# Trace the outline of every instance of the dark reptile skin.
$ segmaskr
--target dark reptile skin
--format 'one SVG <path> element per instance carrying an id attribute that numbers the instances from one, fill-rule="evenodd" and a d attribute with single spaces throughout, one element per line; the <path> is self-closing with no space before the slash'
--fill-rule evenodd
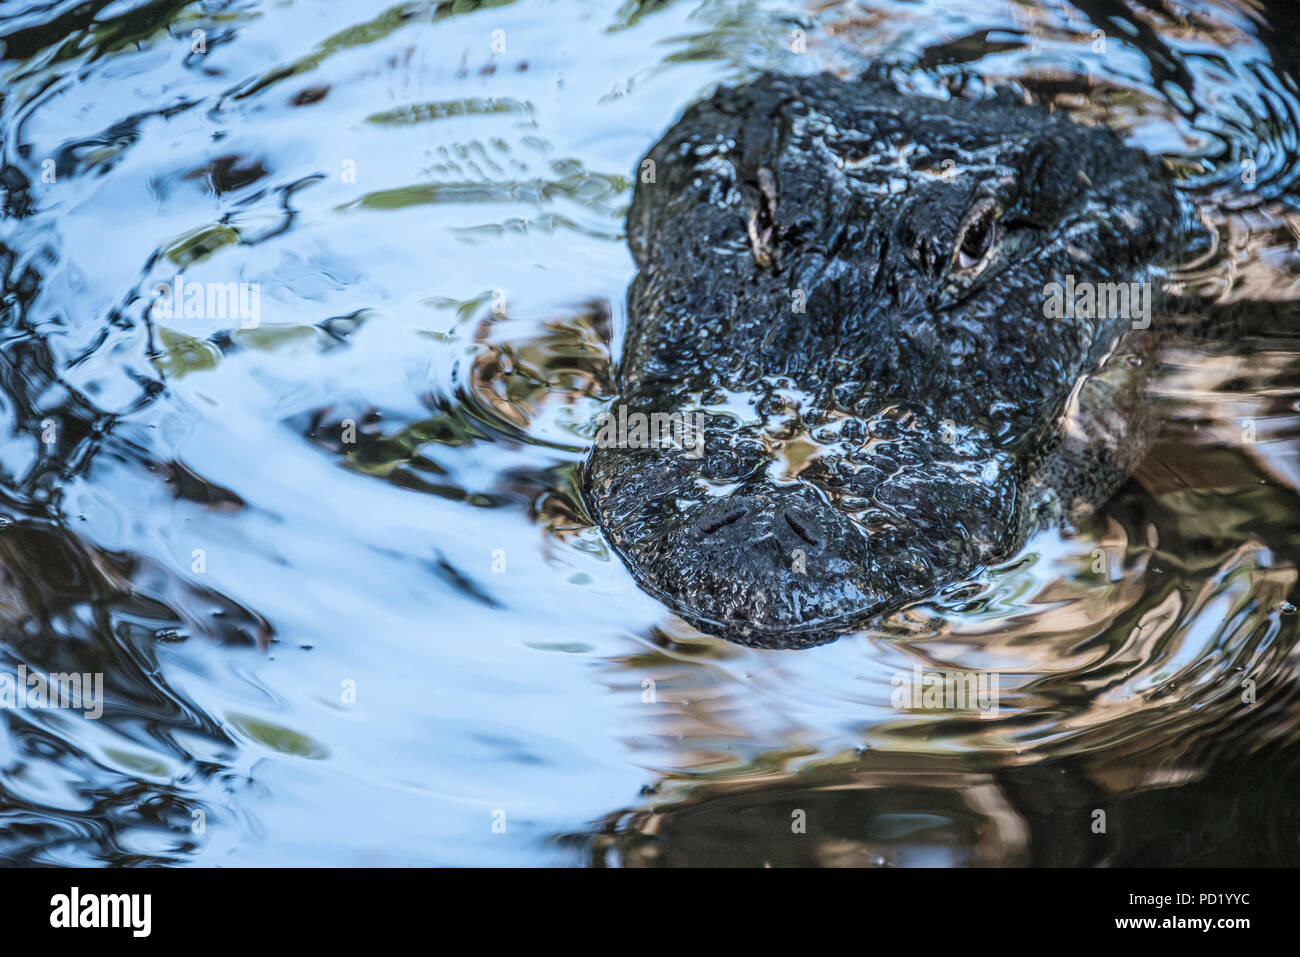
<path id="1" fill-rule="evenodd" d="M 629 292 L 629 323 L 618 373 L 619 404 L 641 412 L 706 412 L 704 456 L 662 448 L 595 447 L 587 464 L 585 494 L 608 540 L 642 587 L 701 629 L 749 644 L 784 648 L 820 643 L 1010 555 L 1044 522 L 1078 517 L 1110 496 L 1132 466 L 1145 431 L 1135 355 L 1145 335 L 1129 318 L 1044 318 L 1044 288 L 1049 282 L 1142 282 L 1175 256 L 1189 223 L 1165 165 L 1100 127 L 1085 127 L 1003 91 L 985 99 L 948 101 L 899 92 L 887 79 L 767 76 L 691 106 L 642 162 L 627 222 L 629 244 L 639 270 Z M 971 253 L 990 250 L 982 267 L 955 251 L 964 242 Z M 1122 342 L 1126 369 L 1111 369 Z M 1079 388 L 1091 376 L 1107 387 Z M 994 238 L 980 243 L 980 220 Z"/>

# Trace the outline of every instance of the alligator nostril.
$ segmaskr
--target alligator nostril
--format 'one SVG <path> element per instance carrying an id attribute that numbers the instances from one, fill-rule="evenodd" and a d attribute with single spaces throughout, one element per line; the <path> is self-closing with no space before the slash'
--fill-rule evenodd
<path id="1" fill-rule="evenodd" d="M 737 508 L 701 525 L 700 528 L 704 535 L 711 535 L 726 526 L 734 523 L 745 517 L 747 513 L 744 508 Z"/>
<path id="2" fill-rule="evenodd" d="M 816 525 L 803 516 L 794 514 L 789 510 L 784 510 L 783 516 L 786 523 L 796 534 L 810 546 L 817 547 L 821 544 L 816 534 L 818 530 Z"/>

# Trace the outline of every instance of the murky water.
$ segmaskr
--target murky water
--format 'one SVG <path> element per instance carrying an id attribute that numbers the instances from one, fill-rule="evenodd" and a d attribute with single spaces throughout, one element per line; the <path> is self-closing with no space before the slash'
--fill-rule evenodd
<path id="1" fill-rule="evenodd" d="M 0 415 L 0 672 L 103 674 L 101 711 L 7 705 L 0 713 L 0 856 L 23 863 L 460 864 L 653 863 L 1042 864 L 1300 863 L 1300 659 L 1295 608 L 1300 551 L 1300 188 L 1296 36 L 1278 4 L 765 3 L 761 2 L 113 3 L 11 1 L 2 17 Z M 623 331 L 631 261 L 621 236 L 636 160 L 686 105 L 718 84 L 771 70 L 852 72 L 880 56 L 923 91 L 1016 79 L 1037 98 L 1172 158 L 1218 244 L 1171 277 L 1182 291 L 1272 304 L 1274 320 L 1233 338 L 1187 337 L 1162 356 L 1156 396 L 1170 422 L 1143 471 L 1078 534 L 1042 533 L 1012 562 L 866 632 L 806 651 L 752 651 L 697 634 L 642 594 L 587 521 L 575 485 Z M 996 709 L 897 707 L 900 682 L 937 673 L 997 675 Z M 225 312 L 185 303 L 188 283 L 235 290 Z M 157 285 L 181 283 L 171 317 L 152 311 Z"/>

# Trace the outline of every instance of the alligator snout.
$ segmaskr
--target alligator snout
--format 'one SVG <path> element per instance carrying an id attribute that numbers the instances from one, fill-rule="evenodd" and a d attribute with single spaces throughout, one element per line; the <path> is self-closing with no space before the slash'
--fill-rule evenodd
<path id="1" fill-rule="evenodd" d="M 701 507 L 692 523 L 703 545 L 743 552 L 748 546 L 771 540 L 787 555 L 805 556 L 809 553 L 820 553 L 831 538 L 831 530 L 844 519 L 802 488 L 776 489 L 755 494 L 730 496 Z"/>
<path id="2" fill-rule="evenodd" d="M 817 489 L 802 484 L 785 487 L 763 486 L 708 500 L 694 507 L 677 527 L 663 538 L 662 547 L 675 561 L 665 563 L 651 561 L 637 568 L 645 586 L 678 604 L 688 604 L 695 618 L 744 634 L 782 633 L 787 638 L 830 622 L 848 618 L 880 603 L 881 596 L 864 590 L 872 560 L 870 538 L 849 517 L 822 499 Z"/>
<path id="3" fill-rule="evenodd" d="M 778 483 L 769 476 L 778 459 L 770 453 L 757 459 L 730 458 L 731 449 L 759 444 L 752 431 L 715 426 L 709 433 L 703 460 L 664 450 L 597 447 L 589 462 L 593 506 L 621 557 L 641 585 L 697 626 L 742 642 L 768 647 L 797 647 L 822 642 L 868 618 L 885 614 L 930 591 L 935 581 L 977 561 L 982 543 L 996 539 L 1013 525 L 1008 511 L 1017 470 L 979 442 L 952 449 L 928 430 L 822 448 L 815 467 L 807 466 L 798 479 Z M 873 430 L 892 435 L 884 419 L 871 419 Z"/>

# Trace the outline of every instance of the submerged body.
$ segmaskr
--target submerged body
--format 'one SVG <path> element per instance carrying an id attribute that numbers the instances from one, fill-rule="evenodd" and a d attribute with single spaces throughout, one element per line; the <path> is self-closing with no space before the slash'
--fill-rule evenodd
<path id="1" fill-rule="evenodd" d="M 1102 128 L 1085 127 L 1009 97 L 945 101 L 898 92 L 887 80 L 821 77 L 767 76 L 692 106 L 643 162 L 628 220 L 629 243 L 639 270 L 629 293 L 629 325 L 617 378 L 619 415 L 673 417 L 675 444 L 634 430 L 600 438 L 587 465 L 587 495 L 605 535 L 642 586 L 700 629 L 754 645 L 786 647 L 817 643 L 965 578 L 981 566 L 1009 556 L 1042 523 L 1076 520 L 1110 495 L 1136 463 L 1152 429 L 1142 401 L 1143 339 L 1150 339 L 1152 271 L 1176 254 L 1184 217 L 1165 166 Z"/>

